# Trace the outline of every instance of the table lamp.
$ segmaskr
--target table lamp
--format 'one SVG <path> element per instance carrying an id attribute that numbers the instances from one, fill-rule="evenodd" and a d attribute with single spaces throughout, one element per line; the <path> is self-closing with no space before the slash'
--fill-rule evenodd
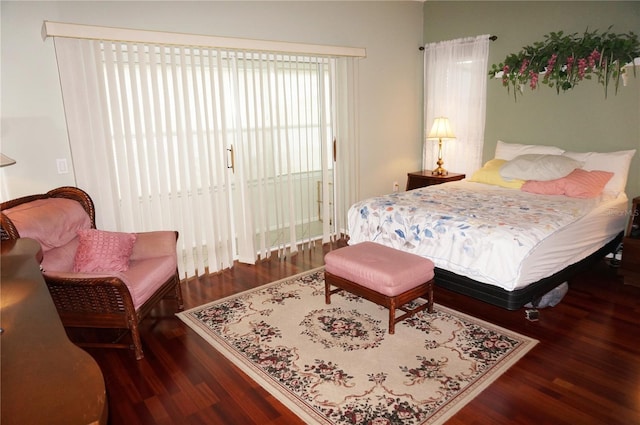
<path id="1" fill-rule="evenodd" d="M 435 118 L 431 129 L 428 134 L 427 139 L 439 140 L 438 155 L 437 168 L 432 171 L 432 175 L 445 176 L 449 173 L 442 166 L 444 162 L 442 158 L 442 139 L 454 139 L 455 137 L 450 125 L 448 118 L 444 117 Z"/>

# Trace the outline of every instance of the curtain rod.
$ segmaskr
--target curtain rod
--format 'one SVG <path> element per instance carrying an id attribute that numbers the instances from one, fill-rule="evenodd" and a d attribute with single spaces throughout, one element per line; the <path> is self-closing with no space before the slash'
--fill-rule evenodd
<path id="1" fill-rule="evenodd" d="M 493 41 L 497 40 L 498 37 L 496 35 L 492 35 L 488 37 L 490 41 Z M 425 47 L 424 46 L 420 46 L 419 49 L 421 51 L 425 50 Z"/>

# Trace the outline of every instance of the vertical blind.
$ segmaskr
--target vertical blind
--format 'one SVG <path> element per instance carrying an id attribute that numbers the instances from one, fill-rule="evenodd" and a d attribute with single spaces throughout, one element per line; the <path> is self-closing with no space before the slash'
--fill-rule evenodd
<path id="1" fill-rule="evenodd" d="M 55 36 L 54 40 L 77 185 L 88 191 L 95 200 L 99 228 L 123 231 L 179 230 L 179 267 L 185 276 L 231 267 L 235 259 L 251 263 L 275 250 L 293 252 L 318 237 L 325 242 L 345 231 L 346 210 L 357 198 L 357 60 L 351 57 L 272 52 Z M 334 140 L 338 160 L 334 162 Z"/>

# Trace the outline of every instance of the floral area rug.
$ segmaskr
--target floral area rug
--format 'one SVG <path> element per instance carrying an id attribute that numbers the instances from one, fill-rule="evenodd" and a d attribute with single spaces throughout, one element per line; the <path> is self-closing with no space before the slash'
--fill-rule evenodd
<path id="1" fill-rule="evenodd" d="M 320 268 L 195 308 L 177 314 L 184 322 L 307 423 L 314 424 L 442 424 L 531 349 L 538 341 L 436 304 L 433 313 L 423 312 L 396 324 L 395 335 L 388 335 L 388 310 L 344 291 L 331 296 L 331 304 L 324 304 L 324 269 Z"/>

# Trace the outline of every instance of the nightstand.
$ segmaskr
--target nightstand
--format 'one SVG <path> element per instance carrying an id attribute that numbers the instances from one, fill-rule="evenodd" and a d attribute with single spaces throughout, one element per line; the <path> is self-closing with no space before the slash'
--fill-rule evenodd
<path id="1" fill-rule="evenodd" d="M 624 283 L 636 286 L 640 286 L 640 196 L 633 199 L 632 206 L 624 239 L 623 238 L 622 261 L 618 270 L 619 274 L 623 276 Z"/>
<path id="2" fill-rule="evenodd" d="M 435 185 L 448 182 L 461 180 L 465 178 L 465 174 L 455 173 L 450 173 L 445 176 L 432 175 L 432 170 L 423 170 L 409 173 L 408 174 L 406 189 L 407 191 L 432 185 Z"/>

